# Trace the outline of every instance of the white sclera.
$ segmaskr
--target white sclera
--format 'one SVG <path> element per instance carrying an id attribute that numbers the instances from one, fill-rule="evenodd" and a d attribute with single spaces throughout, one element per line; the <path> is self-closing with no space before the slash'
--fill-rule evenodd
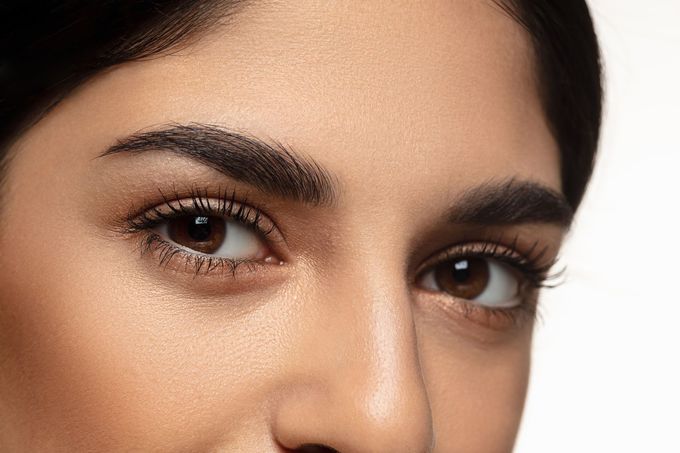
<path id="1" fill-rule="evenodd" d="M 211 256 L 235 259 L 250 259 L 259 257 L 260 249 L 262 248 L 261 241 L 257 234 L 250 229 L 234 221 L 227 221 L 225 227 L 225 239 L 218 249 Z"/>
<path id="2" fill-rule="evenodd" d="M 494 260 L 486 259 L 489 272 L 489 281 L 486 287 L 482 293 L 473 300 L 479 304 L 495 308 L 509 308 L 520 305 L 520 301 L 518 297 L 519 289 L 519 283 L 517 278 L 513 272 L 505 265 Z"/>

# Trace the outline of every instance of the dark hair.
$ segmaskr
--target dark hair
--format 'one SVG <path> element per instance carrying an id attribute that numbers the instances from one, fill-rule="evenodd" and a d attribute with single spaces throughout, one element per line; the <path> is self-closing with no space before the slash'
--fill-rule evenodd
<path id="1" fill-rule="evenodd" d="M 121 63 L 153 57 L 176 48 L 217 23 L 227 21 L 242 4 L 243 0 L 98 0 L 77 0 L 45 1 L 38 4 L 17 0 L 0 3 L 0 127 L 0 179 L 3 165 L 7 165 L 7 150 L 23 131 L 35 123 L 74 89 L 96 74 Z M 497 4 L 525 28 L 531 37 L 537 62 L 539 87 L 546 116 L 561 153 L 562 191 L 574 210 L 579 205 L 592 172 L 598 142 L 602 105 L 601 71 L 598 42 L 585 0 L 496 0 Z"/>
<path id="2" fill-rule="evenodd" d="M 539 75 L 540 89 L 544 110 L 561 154 L 562 192 L 575 210 L 580 204 L 591 176 L 599 139 L 603 100 L 602 75 L 599 45 L 590 14 L 585 0 L 495 0 L 497 4 L 509 14 L 527 30 L 532 39 Z"/>

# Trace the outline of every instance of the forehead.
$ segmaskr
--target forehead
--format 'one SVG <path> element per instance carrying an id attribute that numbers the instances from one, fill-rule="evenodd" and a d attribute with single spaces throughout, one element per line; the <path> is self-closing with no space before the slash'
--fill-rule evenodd
<path id="1" fill-rule="evenodd" d="M 281 141 L 332 169 L 347 185 L 372 180 L 372 187 L 390 190 L 396 177 L 417 189 L 430 190 L 432 185 L 450 192 L 481 180 L 518 176 L 536 180 L 559 190 L 558 156 L 540 105 L 530 44 L 522 28 L 489 0 L 454 0 L 421 2 L 376 0 L 369 2 L 357 0 L 333 2 L 307 0 L 295 2 L 251 1 L 235 17 L 189 46 L 167 56 L 125 65 L 100 77 L 74 95 L 70 104 L 77 107 L 79 99 L 88 99 L 88 109 L 74 109 L 70 120 L 90 122 L 98 117 L 110 132 L 119 136 L 166 121 L 218 123 Z"/>

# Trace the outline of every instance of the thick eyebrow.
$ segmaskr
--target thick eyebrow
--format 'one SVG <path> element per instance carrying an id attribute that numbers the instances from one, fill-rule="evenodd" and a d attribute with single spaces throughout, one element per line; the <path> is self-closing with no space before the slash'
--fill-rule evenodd
<path id="1" fill-rule="evenodd" d="M 485 226 L 527 224 L 535 223 L 542 224 L 553 224 L 563 227 L 569 227 L 572 221 L 574 213 L 570 205 L 561 193 L 535 182 L 512 179 L 506 181 L 496 182 L 489 182 L 465 191 L 450 210 L 449 220 L 454 223 L 459 223 Z"/>
<path id="2" fill-rule="evenodd" d="M 250 185 L 263 192 L 299 202 L 315 205 L 331 205 L 336 201 L 337 187 L 333 175 L 309 157 L 301 157 L 279 142 L 272 140 L 270 144 L 255 137 L 209 124 L 191 123 L 189 124 L 172 124 L 162 129 L 142 132 L 120 139 L 98 157 L 102 157 L 122 153 L 140 154 L 147 151 L 158 150 L 166 151 L 189 158 L 216 170 L 225 175 L 236 180 Z"/>

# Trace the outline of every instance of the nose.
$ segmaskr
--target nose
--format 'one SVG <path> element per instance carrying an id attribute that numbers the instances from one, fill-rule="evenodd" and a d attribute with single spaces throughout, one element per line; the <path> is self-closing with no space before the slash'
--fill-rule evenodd
<path id="1" fill-rule="evenodd" d="M 290 380 L 280 388 L 273 428 L 276 439 L 288 451 L 311 452 L 334 451 L 345 453 L 391 452 L 425 453 L 432 450 L 433 438 L 431 409 L 420 365 L 412 309 L 407 290 L 400 285 L 358 280 L 368 279 L 346 277 L 347 285 L 338 285 L 338 281 L 313 302 L 315 315 L 311 318 L 316 325 L 304 330 L 295 346 L 296 365 L 290 369 Z"/>

